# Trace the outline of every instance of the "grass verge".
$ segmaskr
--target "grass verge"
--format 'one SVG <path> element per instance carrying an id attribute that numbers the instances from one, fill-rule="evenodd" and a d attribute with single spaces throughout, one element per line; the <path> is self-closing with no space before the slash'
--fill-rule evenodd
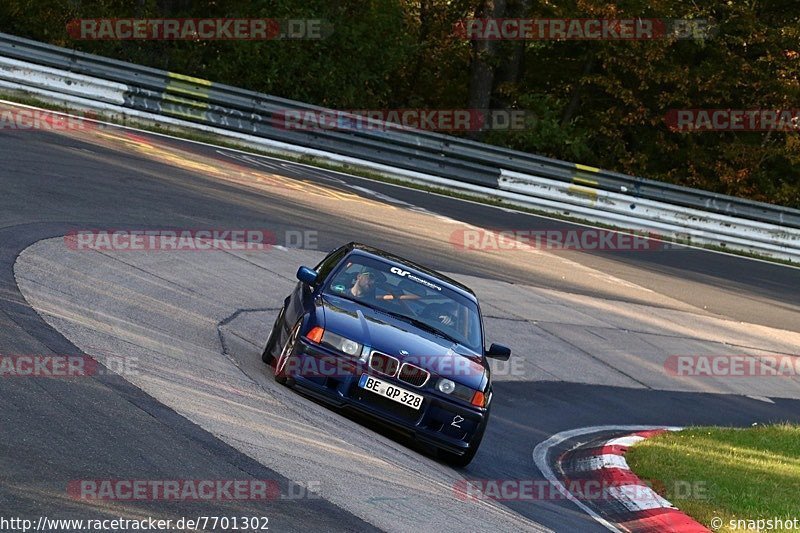
<path id="1" fill-rule="evenodd" d="M 642 442 L 628 450 L 626 459 L 632 470 L 642 479 L 659 480 L 655 488 L 674 505 L 714 531 L 787 531 L 800 532 L 800 527 L 771 528 L 765 523 L 754 522 L 776 518 L 800 524 L 800 425 L 777 424 L 743 429 L 734 428 L 702 427 L 666 433 Z M 745 520 L 737 524 L 730 521 Z"/>

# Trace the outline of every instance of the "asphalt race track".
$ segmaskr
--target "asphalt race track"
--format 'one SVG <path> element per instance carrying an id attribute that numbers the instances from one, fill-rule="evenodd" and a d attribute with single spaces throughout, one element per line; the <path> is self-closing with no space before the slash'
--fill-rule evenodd
<path id="1" fill-rule="evenodd" d="M 800 354 L 800 269 L 701 250 L 674 248 L 643 252 L 466 251 L 453 245 L 453 236 L 466 228 L 515 229 L 570 229 L 561 221 L 480 205 L 295 164 L 116 128 L 75 132 L 1 131 L 0 354 L 88 354 L 100 361 L 130 361 L 131 366 L 75 378 L 0 377 L 2 474 L 0 478 L 0 508 L 21 517 L 98 517 L 269 516 L 270 530 L 498 530 L 605 531 L 569 501 L 534 500 L 500 501 L 464 499 L 455 488 L 464 479 L 543 480 L 531 457 L 535 446 L 557 432 L 589 426 L 718 424 L 737 425 L 800 419 L 800 387 L 797 378 L 695 378 L 672 375 L 664 366 L 670 355 Z M 489 339 L 510 345 L 513 362 L 496 366 L 493 417 L 480 451 L 469 468 L 454 470 L 361 420 L 349 419 L 277 385 L 259 357 L 271 324 L 300 264 L 314 265 L 327 251 L 352 239 L 376 245 L 449 273 L 473 287 L 481 298 Z M 279 245 L 266 251 L 99 252 L 72 250 L 63 236 L 79 229 L 161 229 L 265 229 L 275 234 Z M 101 501 L 76 498 L 66 490 L 70 481 L 85 479 L 275 479 L 284 497 L 268 501 Z"/>

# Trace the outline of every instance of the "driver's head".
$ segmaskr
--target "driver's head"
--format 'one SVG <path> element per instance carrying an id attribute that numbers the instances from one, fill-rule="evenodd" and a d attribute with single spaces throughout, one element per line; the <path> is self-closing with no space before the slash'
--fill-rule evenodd
<path id="1" fill-rule="evenodd" d="M 357 275 L 351 292 L 357 296 L 362 296 L 374 293 L 376 283 L 378 278 L 377 273 L 372 269 L 366 268 Z"/>

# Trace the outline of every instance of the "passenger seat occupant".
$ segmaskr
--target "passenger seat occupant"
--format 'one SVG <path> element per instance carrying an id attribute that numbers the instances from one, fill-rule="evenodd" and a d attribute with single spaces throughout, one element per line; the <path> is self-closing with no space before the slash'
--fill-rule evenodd
<path id="1" fill-rule="evenodd" d="M 432 304 L 424 311 L 424 315 L 429 318 L 434 319 L 447 326 L 454 326 L 456 322 L 457 318 L 458 304 L 454 302 L 450 302 L 446 303 Z"/>

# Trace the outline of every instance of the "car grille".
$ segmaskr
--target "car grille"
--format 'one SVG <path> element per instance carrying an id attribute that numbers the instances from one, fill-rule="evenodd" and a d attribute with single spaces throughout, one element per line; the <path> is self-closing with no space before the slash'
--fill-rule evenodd
<path id="1" fill-rule="evenodd" d="M 394 357 L 378 352 L 373 352 L 370 358 L 369 367 L 376 372 L 392 377 L 396 375 L 400 364 L 398 359 Z"/>
<path id="2" fill-rule="evenodd" d="M 418 387 L 423 386 L 428 380 L 430 376 L 429 372 L 419 367 L 405 362 L 401 367 L 399 372 L 398 379 L 403 382 Z"/>

